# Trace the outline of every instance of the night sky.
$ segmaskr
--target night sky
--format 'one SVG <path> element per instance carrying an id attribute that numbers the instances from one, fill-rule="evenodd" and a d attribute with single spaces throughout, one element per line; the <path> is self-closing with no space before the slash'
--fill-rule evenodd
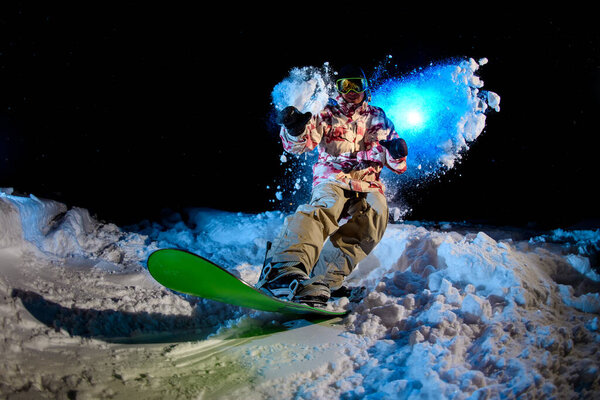
<path id="1" fill-rule="evenodd" d="M 232 211 L 257 212 L 274 209 L 273 191 L 264 189 L 281 178 L 281 144 L 271 123 L 271 90 L 293 67 L 331 63 L 334 68 L 350 61 L 362 65 L 368 73 L 390 54 L 402 73 L 451 57 L 489 58 L 479 74 L 488 89 L 501 95 L 501 111 L 489 113 L 485 130 L 457 167 L 438 180 L 402 194 L 413 210 L 408 219 L 479 222 L 564 228 L 599 217 L 597 183 L 600 86 L 600 34 L 593 11 L 524 14 L 506 10 L 431 14 L 432 10 L 339 7 L 328 10 L 301 5 L 291 10 L 244 9 L 231 5 L 208 10 L 170 6 L 85 4 L 29 6 L 24 2 L 4 2 L 0 16 L 0 187 L 13 187 L 16 193 L 48 198 L 88 209 L 103 220 L 124 224 L 159 218 L 162 209 L 180 210 L 189 207 L 208 207 Z"/>

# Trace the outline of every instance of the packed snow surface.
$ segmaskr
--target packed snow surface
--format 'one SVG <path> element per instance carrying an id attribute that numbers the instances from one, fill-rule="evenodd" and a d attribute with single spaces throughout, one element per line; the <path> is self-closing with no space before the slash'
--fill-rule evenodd
<path id="1" fill-rule="evenodd" d="M 401 399 L 594 398 L 598 391 L 600 333 L 597 326 L 600 307 L 597 257 L 600 240 L 600 231 L 559 230 L 529 235 L 523 231 L 411 222 L 390 224 L 381 243 L 347 280 L 349 285 L 366 287 L 366 296 L 356 304 L 340 298 L 336 303 L 351 310 L 347 317 L 322 322 L 296 319 L 180 295 L 157 284 L 146 271 L 145 260 L 154 249 L 179 246 L 216 261 L 250 283 L 257 281 L 267 241 L 272 240 L 283 223 L 284 213 L 237 214 L 199 208 L 161 221 L 124 228 L 96 220 L 86 210 L 43 199 L 15 196 L 8 188 L 0 193 L 0 317 L 1 328 L 0 393 L 2 398 L 119 398 L 176 399 L 222 398 L 273 399 Z"/>

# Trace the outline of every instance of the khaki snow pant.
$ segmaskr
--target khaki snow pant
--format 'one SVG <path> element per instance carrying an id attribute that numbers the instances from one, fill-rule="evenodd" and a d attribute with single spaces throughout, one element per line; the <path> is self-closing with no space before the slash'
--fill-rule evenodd
<path id="1" fill-rule="evenodd" d="M 309 204 L 300 206 L 295 213 L 287 217 L 280 233 L 273 243 L 267 257 L 268 262 L 273 264 L 279 262 L 301 262 L 310 276 L 316 276 L 333 290 L 341 287 L 345 277 L 350 274 L 357 264 L 367 256 L 381 240 L 387 226 L 388 218 L 388 208 L 385 196 L 378 192 L 354 192 L 330 183 L 324 183 L 315 187 Z M 339 220 L 349 217 L 345 224 L 339 225 Z"/>

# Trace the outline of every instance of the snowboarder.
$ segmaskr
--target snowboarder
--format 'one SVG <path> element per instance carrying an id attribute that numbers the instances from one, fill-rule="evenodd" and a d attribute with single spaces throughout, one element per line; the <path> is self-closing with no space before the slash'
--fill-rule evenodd
<path id="1" fill-rule="evenodd" d="M 381 108 L 370 105 L 369 84 L 361 68 L 349 64 L 340 70 L 335 83 L 337 94 L 319 114 L 303 113 L 291 105 L 279 112 L 278 123 L 282 125 L 280 133 L 284 149 L 297 155 L 318 148 L 318 160 L 313 167 L 313 187 L 310 203 L 298 207 L 297 211 L 286 219 L 279 235 L 268 250 L 261 276 L 256 287 L 268 294 L 280 298 L 312 305 L 323 305 L 329 300 L 332 290 L 340 289 L 345 278 L 375 247 L 382 238 L 388 222 L 388 209 L 380 174 L 384 166 L 401 175 L 406 169 L 407 144 L 399 136 Z"/>

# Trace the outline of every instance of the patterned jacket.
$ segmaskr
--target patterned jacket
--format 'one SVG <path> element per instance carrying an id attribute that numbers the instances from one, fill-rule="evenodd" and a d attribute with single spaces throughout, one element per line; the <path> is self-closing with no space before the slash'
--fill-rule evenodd
<path id="1" fill-rule="evenodd" d="M 318 146 L 318 160 L 313 167 L 313 187 L 324 182 L 334 182 L 346 189 L 360 192 L 379 191 L 384 194 L 385 188 L 380 179 L 380 174 L 384 166 L 399 174 L 406 171 L 406 158 L 393 159 L 387 150 L 378 141 L 399 138 L 393 125 L 381 108 L 369 105 L 366 100 L 357 105 L 346 103 L 340 95 L 335 100 L 331 102 L 319 114 L 313 115 L 307 124 L 303 133 L 296 137 L 289 135 L 285 127 L 282 127 L 280 134 L 285 151 L 295 154 L 300 154 L 312 150 Z"/>

